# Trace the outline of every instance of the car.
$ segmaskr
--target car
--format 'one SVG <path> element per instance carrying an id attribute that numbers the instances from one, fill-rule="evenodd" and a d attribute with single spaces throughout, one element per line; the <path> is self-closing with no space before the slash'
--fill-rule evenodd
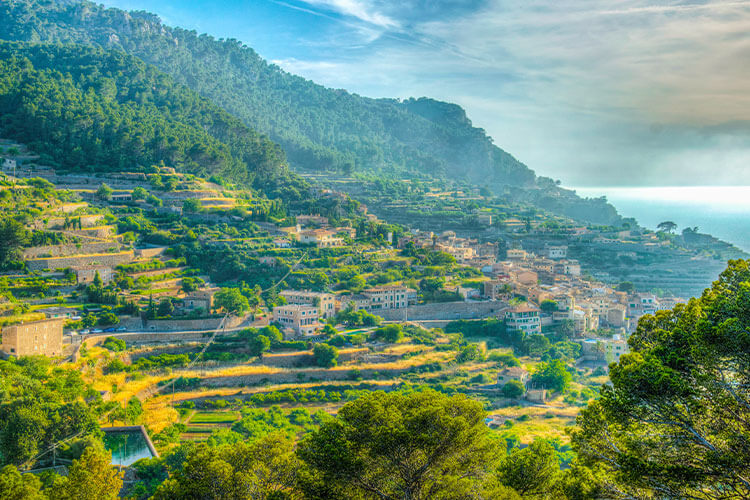
<path id="1" fill-rule="evenodd" d="M 95 329 L 90 332 L 92 333 L 103 333 L 103 330 L 99 329 Z"/>
<path id="2" fill-rule="evenodd" d="M 115 328 L 114 327 L 110 327 L 103 330 L 103 332 L 108 333 L 115 332 Z"/>
<path id="3" fill-rule="evenodd" d="M 127 331 L 127 328 L 125 327 L 124 327 L 117 328 L 116 332 L 123 332 Z"/>
<path id="4" fill-rule="evenodd" d="M 83 335 L 91 333 L 91 330 L 89 329 L 85 329 L 80 332 Z"/>

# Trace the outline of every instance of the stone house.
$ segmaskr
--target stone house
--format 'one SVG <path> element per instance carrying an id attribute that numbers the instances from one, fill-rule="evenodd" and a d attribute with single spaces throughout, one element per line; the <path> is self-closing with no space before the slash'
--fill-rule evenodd
<path id="1" fill-rule="evenodd" d="M 19 356 L 40 355 L 52 357 L 63 355 L 62 339 L 64 319 L 56 318 L 24 323 L 9 326 L 2 328 L 2 343 L 0 349 L 6 356 Z"/>

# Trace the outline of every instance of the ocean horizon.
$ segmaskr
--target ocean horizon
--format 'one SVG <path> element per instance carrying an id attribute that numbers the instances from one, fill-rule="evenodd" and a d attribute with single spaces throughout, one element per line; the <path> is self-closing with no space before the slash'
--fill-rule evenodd
<path id="1" fill-rule="evenodd" d="M 733 244 L 746 252 L 750 252 L 750 186 L 668 186 L 666 187 L 589 187 L 581 188 L 571 187 L 581 196 L 587 198 L 605 196 L 623 217 L 634 217 L 640 225 L 655 230 L 659 223 L 665 221 L 674 221 L 681 232 L 684 227 L 698 227 L 700 232 L 709 234 Z"/>

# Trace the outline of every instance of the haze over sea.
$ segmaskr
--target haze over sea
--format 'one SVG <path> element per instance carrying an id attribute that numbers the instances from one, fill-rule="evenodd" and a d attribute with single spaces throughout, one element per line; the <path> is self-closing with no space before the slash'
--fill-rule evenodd
<path id="1" fill-rule="evenodd" d="M 679 232 L 685 227 L 698 227 L 700 232 L 707 233 L 731 243 L 745 251 L 750 253 L 750 186 L 690 186 L 688 187 L 600 187 L 574 188 L 579 195 L 586 197 L 606 196 L 609 202 L 625 217 L 633 217 L 643 226 L 654 230 L 661 221 L 672 221 L 679 225 Z"/>

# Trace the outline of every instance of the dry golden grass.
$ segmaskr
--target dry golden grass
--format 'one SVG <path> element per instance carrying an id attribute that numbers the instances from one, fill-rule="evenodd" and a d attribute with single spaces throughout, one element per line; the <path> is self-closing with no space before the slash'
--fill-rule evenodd
<path id="1" fill-rule="evenodd" d="M 521 407 L 515 406 L 492 411 L 490 415 L 514 419 L 514 424 L 510 429 L 518 436 L 522 443 L 528 444 L 537 437 L 548 439 L 559 439 L 564 443 L 569 443 L 569 437 L 565 432 L 565 428 L 573 425 L 580 408 L 572 406 L 550 407 L 543 407 L 529 406 Z M 517 419 L 525 415 L 530 418 L 525 421 L 518 421 Z"/>

